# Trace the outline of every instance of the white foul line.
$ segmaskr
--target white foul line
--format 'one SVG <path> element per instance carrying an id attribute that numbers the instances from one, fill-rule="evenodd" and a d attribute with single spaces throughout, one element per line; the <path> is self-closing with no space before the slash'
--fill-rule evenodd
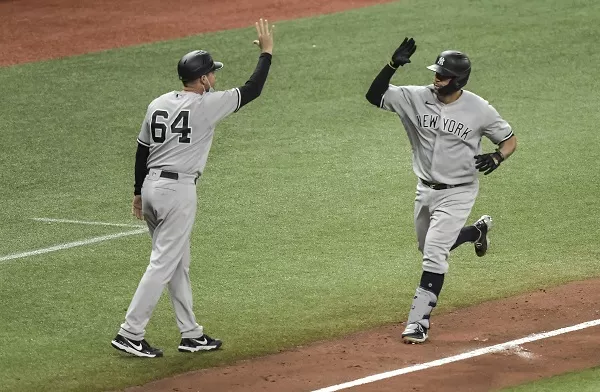
<path id="1" fill-rule="evenodd" d="M 117 233 L 88 239 L 84 240 L 61 244 L 46 248 L 26 252 L 8 255 L 4 256 L 0 256 L 0 262 L 32 256 L 71 248 L 81 246 L 87 245 L 124 237 L 143 233 L 148 231 L 146 228 L 141 228 L 135 230 Z"/>
<path id="2" fill-rule="evenodd" d="M 451 363 L 487 354 L 498 352 L 524 344 L 591 327 L 600 325 L 600 319 L 597 319 L 572 326 L 559 329 L 553 331 L 534 334 L 527 337 L 492 346 L 486 347 L 469 352 L 429 362 L 374 375 L 348 382 L 316 390 L 312 392 L 333 392 L 386 379 L 405 374 L 440 366 Z"/>
<path id="3" fill-rule="evenodd" d="M 146 227 L 141 225 L 135 224 L 109 223 L 106 222 L 88 221 L 71 220 L 65 219 L 41 218 L 32 218 L 32 220 L 43 222 L 56 223 L 71 223 L 75 224 L 94 225 L 104 226 L 125 227 L 135 227 L 137 228 Z"/>

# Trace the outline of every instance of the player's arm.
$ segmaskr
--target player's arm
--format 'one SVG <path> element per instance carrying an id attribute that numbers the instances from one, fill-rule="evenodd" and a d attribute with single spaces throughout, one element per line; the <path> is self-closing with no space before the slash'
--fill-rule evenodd
<path id="1" fill-rule="evenodd" d="M 488 107 L 488 124 L 485 125 L 483 135 L 499 146 L 494 152 L 485 154 L 478 155 L 474 156 L 476 168 L 485 175 L 489 174 L 499 167 L 502 162 L 506 160 L 509 156 L 513 154 L 517 146 L 517 139 L 513 132 L 511 127 L 498 113 L 490 104 Z"/>
<path id="2" fill-rule="evenodd" d="M 389 86 L 389 83 L 396 70 L 388 63 L 380 72 L 375 78 L 366 94 L 366 98 L 369 102 L 375 106 L 379 107 L 383 107 L 383 97 Z"/>
<path id="3" fill-rule="evenodd" d="M 504 160 L 508 158 L 509 156 L 513 154 L 516 149 L 517 145 L 517 138 L 514 134 L 507 139 L 499 144 L 498 152 L 501 154 Z"/>
<path id="4" fill-rule="evenodd" d="M 273 47 L 273 28 L 269 29 L 268 22 L 267 20 L 260 19 L 260 21 L 256 23 L 256 28 L 258 35 L 258 39 L 253 42 L 260 47 L 261 53 L 255 70 L 244 86 L 238 88 L 240 96 L 240 103 L 238 109 L 247 104 L 258 97 L 261 93 L 267 78 L 271 63 Z"/>
<path id="5" fill-rule="evenodd" d="M 381 70 L 372 83 L 366 95 L 366 99 L 375 106 L 379 107 L 383 107 L 384 96 L 389 87 L 389 83 L 396 70 L 400 67 L 410 62 L 410 56 L 415 52 L 417 47 L 413 38 L 405 38 L 401 45 L 395 51 L 390 62 Z"/>

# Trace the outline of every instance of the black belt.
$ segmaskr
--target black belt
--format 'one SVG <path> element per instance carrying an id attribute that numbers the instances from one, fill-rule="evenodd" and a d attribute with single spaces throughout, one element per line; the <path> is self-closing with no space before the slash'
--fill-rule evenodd
<path id="1" fill-rule="evenodd" d="M 432 183 L 422 179 L 419 180 L 426 186 L 432 189 L 437 190 L 441 190 L 454 188 L 463 186 L 472 184 L 470 183 L 464 183 L 453 185 L 446 184 Z"/>
<path id="2" fill-rule="evenodd" d="M 171 172 L 162 170 L 160 176 L 160 177 L 165 178 L 176 180 L 180 179 L 179 178 L 179 174 L 175 172 Z M 194 179 L 194 183 L 197 183 L 197 180 L 199 176 L 198 176 Z"/>
<path id="3" fill-rule="evenodd" d="M 178 180 L 179 176 L 178 173 L 166 171 L 161 171 L 160 177 L 172 179 L 174 180 Z"/>

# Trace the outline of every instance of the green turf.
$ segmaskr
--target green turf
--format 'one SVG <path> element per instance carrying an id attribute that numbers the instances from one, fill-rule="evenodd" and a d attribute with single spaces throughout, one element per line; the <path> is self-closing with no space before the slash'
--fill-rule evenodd
<path id="1" fill-rule="evenodd" d="M 594 368 L 585 371 L 569 373 L 512 388 L 503 389 L 502 392 L 565 392 L 569 391 L 586 392 L 596 392 L 600 390 L 600 368 Z"/>
<path id="2" fill-rule="evenodd" d="M 198 188 L 199 208 L 193 240 L 192 276 L 196 314 L 209 333 L 226 340 L 224 351 L 189 357 L 176 352 L 178 333 L 167 295 L 163 297 L 147 329 L 150 342 L 166 349 L 166 357 L 152 362 L 122 357 L 109 346 L 147 263 L 150 241 L 145 234 L 23 259 L 0 262 L 0 389 L 10 391 L 91 391 L 118 388 L 197 368 L 213 366 L 379 325 L 403 320 L 421 271 L 412 224 L 415 179 L 410 167 L 410 147 L 397 118 L 370 106 L 363 97 L 371 81 L 404 36 L 413 34 L 419 47 L 410 64 L 399 71 L 394 83 L 425 84 L 433 77 L 425 68 L 443 48 L 458 48 L 470 54 L 474 66 L 469 88 L 490 100 L 514 128 L 519 138 L 518 152 L 491 176 L 483 178 L 472 220 L 487 212 L 494 217 L 493 247 L 484 259 L 476 258 L 470 245 L 455 250 L 438 312 L 559 283 L 600 275 L 597 218 L 599 145 L 597 95 L 600 87 L 589 71 L 599 62 L 598 1 L 456 1 L 446 7 L 432 0 L 405 0 L 395 3 L 321 17 L 278 23 L 274 64 L 262 97 L 219 125 L 207 168 Z M 38 223 L 29 218 L 45 217 L 129 223 L 135 139 L 148 102 L 163 92 L 179 88 L 174 67 L 181 54 L 200 46 L 227 65 L 218 75 L 219 88 L 228 88 L 244 83 L 255 65 L 254 32 L 251 28 L 0 69 L 1 145 L 0 256 L 130 229 Z"/>

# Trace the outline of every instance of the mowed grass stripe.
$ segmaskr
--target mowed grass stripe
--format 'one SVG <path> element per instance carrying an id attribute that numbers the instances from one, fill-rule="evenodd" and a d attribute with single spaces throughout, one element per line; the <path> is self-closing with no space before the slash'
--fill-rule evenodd
<path id="1" fill-rule="evenodd" d="M 47 255 L 24 263 L 4 263 L 0 268 L 0 315 L 0 338 L 5 344 L 0 352 L 2 390 L 110 390 L 193 369 L 218 365 L 403 319 L 420 273 L 420 258 L 415 245 L 412 218 L 415 179 L 410 167 L 410 147 L 397 118 L 371 107 L 363 97 L 371 81 L 405 35 L 415 36 L 419 47 L 408 66 L 401 68 L 393 83 L 428 84 L 433 74 L 425 69 L 443 48 L 466 50 L 474 64 L 469 88 L 485 97 L 511 122 L 520 141 L 517 153 L 492 175 L 484 178 L 471 221 L 488 212 L 496 221 L 489 255 L 477 260 L 470 245 L 455 250 L 438 312 L 567 281 L 598 275 L 598 231 L 594 211 L 598 210 L 596 169 L 598 136 L 595 82 L 588 77 L 590 65 L 599 61 L 597 24 L 600 5 L 592 1 L 507 1 L 500 3 L 458 1 L 447 7 L 428 1 L 409 0 L 365 9 L 277 24 L 277 45 L 271 74 L 261 98 L 219 125 L 206 171 L 199 185 L 199 210 L 192 244 L 193 260 L 191 269 L 196 314 L 209 333 L 225 340 L 225 350 L 197 357 L 177 354 L 178 333 L 168 297 L 164 295 L 148 327 L 148 339 L 167 353 L 161 361 L 138 361 L 120 356 L 109 346 L 147 263 L 151 239 L 143 235 Z M 2 134 L 1 255 L 21 250 L 9 245 L 57 235 L 47 225 L 42 233 L 27 218 L 36 216 L 123 223 L 130 214 L 135 139 L 148 102 L 161 93 L 179 88 L 175 67 L 180 55 L 198 47 L 210 50 L 226 66 L 218 75 L 219 89 L 241 85 L 251 73 L 259 54 L 251 44 L 255 32 L 250 28 L 58 60 L 0 69 Z M 35 341 L 35 349 L 23 349 L 22 341 Z"/>
<path id="2" fill-rule="evenodd" d="M 580 392 L 593 392 L 598 391 L 600 384 L 600 367 L 595 367 L 595 368 L 579 372 L 573 372 L 526 384 L 516 387 L 503 389 L 502 392 L 561 392 L 571 390 L 576 390 Z"/>

